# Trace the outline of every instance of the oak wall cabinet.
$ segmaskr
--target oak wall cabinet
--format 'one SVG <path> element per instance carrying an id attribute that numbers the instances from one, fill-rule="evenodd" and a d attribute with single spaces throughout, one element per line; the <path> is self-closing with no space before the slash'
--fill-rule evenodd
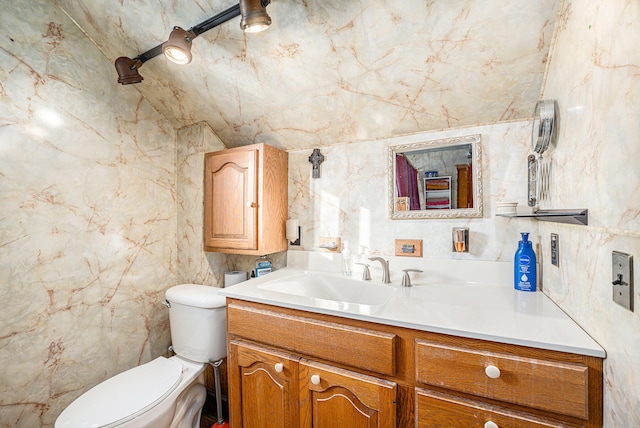
<path id="1" fill-rule="evenodd" d="M 255 144 L 205 154 L 204 203 L 204 251 L 251 255 L 263 255 L 287 250 L 287 242 L 285 236 L 285 224 L 288 214 L 288 153 L 264 144 Z"/>

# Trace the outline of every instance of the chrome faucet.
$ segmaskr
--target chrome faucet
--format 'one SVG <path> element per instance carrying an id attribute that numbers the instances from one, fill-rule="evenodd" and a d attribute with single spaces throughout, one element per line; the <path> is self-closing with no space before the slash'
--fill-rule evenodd
<path id="1" fill-rule="evenodd" d="M 381 263 L 383 272 L 382 277 L 382 282 L 385 283 L 391 283 L 390 277 L 389 266 L 389 262 L 386 260 L 380 257 L 370 257 L 369 260 L 374 261 L 378 261 Z"/>

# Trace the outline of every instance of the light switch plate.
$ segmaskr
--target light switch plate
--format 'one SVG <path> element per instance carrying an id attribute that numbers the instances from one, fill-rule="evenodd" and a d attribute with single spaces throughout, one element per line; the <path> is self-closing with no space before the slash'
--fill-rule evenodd
<path id="1" fill-rule="evenodd" d="M 633 271 L 633 256 L 628 254 L 617 251 L 612 251 L 612 275 L 613 297 L 613 301 L 631 311 L 633 311 L 634 296 L 633 291 L 634 276 Z"/>
<path id="2" fill-rule="evenodd" d="M 557 267 L 559 267 L 559 235 L 555 233 L 551 233 L 550 244 L 551 242 L 551 263 Z"/>

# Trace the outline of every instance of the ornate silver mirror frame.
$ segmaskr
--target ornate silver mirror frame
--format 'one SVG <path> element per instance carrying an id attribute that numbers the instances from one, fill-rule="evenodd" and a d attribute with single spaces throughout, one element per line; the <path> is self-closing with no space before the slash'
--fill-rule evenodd
<path id="1" fill-rule="evenodd" d="M 465 136 L 388 146 L 388 203 L 389 219 L 441 219 L 472 218 L 483 217 L 483 205 L 481 139 L 480 135 Z M 470 207 L 458 208 L 452 200 L 458 188 L 458 179 L 456 173 L 456 165 L 443 165 L 444 173 L 438 173 L 437 178 L 447 178 L 450 183 L 450 191 L 449 196 L 451 208 L 424 209 L 426 204 L 421 200 L 420 209 L 410 209 L 407 197 L 398 197 L 398 188 L 397 181 L 399 177 L 396 170 L 396 155 L 410 157 L 435 155 L 451 150 L 466 150 L 470 148 L 466 161 L 471 165 L 469 178 L 471 187 L 469 202 Z M 424 171 L 418 167 L 416 180 L 420 193 L 425 193 L 424 197 L 426 201 L 426 189 L 427 183 L 424 178 L 434 174 L 430 171 Z"/>

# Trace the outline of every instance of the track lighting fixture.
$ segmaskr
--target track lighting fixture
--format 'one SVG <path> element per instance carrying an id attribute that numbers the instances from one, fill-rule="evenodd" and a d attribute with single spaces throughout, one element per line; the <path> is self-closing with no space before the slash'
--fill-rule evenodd
<path id="1" fill-rule="evenodd" d="M 127 57 L 116 58 L 115 65 L 118 76 L 118 83 L 125 85 L 139 83 L 144 79 L 138 72 L 143 63 L 163 53 L 171 61 L 178 64 L 189 64 L 192 59 L 191 50 L 192 40 L 201 34 L 237 16 L 242 15 L 240 26 L 242 30 L 248 33 L 258 32 L 267 28 L 271 23 L 271 19 L 266 11 L 266 6 L 270 4 L 270 0 L 239 0 L 241 2 L 187 30 L 175 26 L 167 41 L 143 53 L 132 59 Z"/>

